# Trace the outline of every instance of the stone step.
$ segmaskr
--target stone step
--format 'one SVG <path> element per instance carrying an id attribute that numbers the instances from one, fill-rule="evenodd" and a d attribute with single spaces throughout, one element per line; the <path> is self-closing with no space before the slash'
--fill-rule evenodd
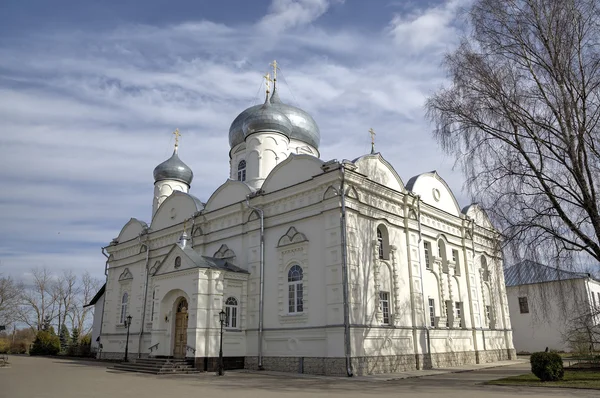
<path id="1" fill-rule="evenodd" d="M 153 374 L 179 374 L 202 373 L 194 367 L 194 361 L 187 359 L 154 358 L 140 358 L 134 360 L 131 362 L 123 362 L 115 365 L 112 369 L 124 371 Z"/>

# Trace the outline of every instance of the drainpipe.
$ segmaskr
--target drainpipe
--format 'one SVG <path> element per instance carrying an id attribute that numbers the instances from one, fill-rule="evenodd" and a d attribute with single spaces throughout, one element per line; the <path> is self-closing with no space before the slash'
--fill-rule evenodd
<path id="1" fill-rule="evenodd" d="M 424 279 L 423 272 L 423 266 L 421 252 L 422 232 L 421 215 L 420 202 L 421 198 L 420 195 L 416 195 L 415 197 L 417 201 L 417 213 L 418 231 L 419 237 L 418 242 L 419 246 L 418 255 L 419 253 L 420 277 L 421 290 L 423 297 L 424 311 L 423 311 L 425 331 L 426 331 L 426 338 L 427 354 L 431 355 L 430 325 L 428 322 L 427 315 L 428 304 L 425 300 L 425 295 L 423 279 Z"/>
<path id="2" fill-rule="evenodd" d="M 351 359 L 350 325 L 349 315 L 348 282 L 347 252 L 346 229 L 346 218 L 345 195 L 345 169 L 343 163 L 340 163 L 341 178 L 340 191 L 339 193 L 341 198 L 341 213 L 340 222 L 341 232 L 342 266 L 343 302 L 344 314 L 344 336 L 347 376 L 352 378 L 353 374 Z"/>
<path id="3" fill-rule="evenodd" d="M 146 229 L 146 237 L 145 241 L 146 245 L 146 256 L 145 265 L 146 277 L 144 289 L 144 296 L 142 316 L 141 323 L 140 331 L 138 339 L 138 358 L 141 358 L 141 351 L 142 339 L 144 331 L 145 320 L 147 300 L 149 273 L 149 252 L 150 250 L 148 242 L 148 232 Z M 139 238 L 141 244 L 141 232 Z"/>
<path id="4" fill-rule="evenodd" d="M 263 370 L 263 329 L 264 307 L 264 213 L 262 209 L 250 205 L 249 196 L 248 194 L 246 197 L 246 203 L 247 207 L 257 212 L 260 218 L 260 253 L 259 278 L 260 282 L 259 299 L 259 314 L 258 337 L 258 366 L 259 370 Z"/>
<path id="5" fill-rule="evenodd" d="M 104 295 L 105 297 L 103 305 L 103 309 L 101 315 L 100 330 L 98 336 L 100 340 L 99 344 L 102 344 L 102 340 L 101 338 L 103 323 L 104 313 L 106 309 L 106 287 L 108 280 L 108 269 L 109 257 L 106 253 L 105 251 L 105 247 L 102 247 L 101 250 L 102 254 L 106 257 L 105 268 L 104 273 L 106 278 L 105 281 L 105 291 Z M 101 355 L 101 350 L 99 346 L 99 358 Z"/>

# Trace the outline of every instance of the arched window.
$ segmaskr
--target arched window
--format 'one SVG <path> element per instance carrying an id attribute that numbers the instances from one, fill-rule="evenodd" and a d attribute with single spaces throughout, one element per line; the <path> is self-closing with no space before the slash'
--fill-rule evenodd
<path id="1" fill-rule="evenodd" d="M 128 298 L 128 294 L 129 293 L 125 292 L 122 297 L 121 306 L 120 323 L 124 325 L 127 316 Z"/>
<path id="2" fill-rule="evenodd" d="M 489 282 L 489 270 L 487 261 L 486 257 L 482 255 L 481 258 L 481 267 L 483 270 L 483 281 L 488 282 Z"/>
<path id="3" fill-rule="evenodd" d="M 226 314 L 225 327 L 232 328 L 237 328 L 238 326 L 237 316 L 238 312 L 238 303 L 237 299 L 233 297 L 228 297 L 225 303 L 225 312 Z"/>
<path id="4" fill-rule="evenodd" d="M 380 228 L 377 228 L 377 235 L 378 253 L 379 259 L 383 259 L 384 257 L 383 237 L 383 236 L 382 232 Z"/>
<path id="5" fill-rule="evenodd" d="M 389 259 L 389 238 L 387 228 L 382 224 L 377 227 L 377 255 L 379 259 Z"/>
<path id="6" fill-rule="evenodd" d="M 303 312 L 303 271 L 301 267 L 296 264 L 291 267 L 288 273 L 288 290 L 289 294 L 288 299 L 288 313 L 299 313 Z"/>
<path id="7" fill-rule="evenodd" d="M 237 179 L 240 181 L 245 181 L 246 179 L 246 162 L 245 160 L 241 160 L 238 164 L 237 171 Z"/>

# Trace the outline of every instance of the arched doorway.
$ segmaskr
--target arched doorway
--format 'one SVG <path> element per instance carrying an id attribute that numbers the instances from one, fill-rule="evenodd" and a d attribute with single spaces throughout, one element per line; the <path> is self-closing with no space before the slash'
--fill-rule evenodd
<path id="1" fill-rule="evenodd" d="M 188 316 L 188 304 L 186 299 L 182 297 L 179 301 L 177 305 L 175 321 L 175 332 L 174 345 L 173 356 L 176 358 L 185 358 L 186 354 L 187 340 Z"/>

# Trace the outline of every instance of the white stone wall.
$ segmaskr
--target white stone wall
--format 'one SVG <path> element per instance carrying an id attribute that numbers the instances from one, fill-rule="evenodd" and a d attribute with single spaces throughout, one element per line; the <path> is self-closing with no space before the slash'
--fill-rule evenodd
<path id="1" fill-rule="evenodd" d="M 552 350 L 570 351 L 571 347 L 564 338 L 571 324 L 571 320 L 581 314 L 589 313 L 593 308 L 590 292 L 594 292 L 597 300 L 597 292 L 600 292 L 600 283 L 582 278 L 576 279 L 508 287 L 507 292 L 515 349 L 519 351 L 530 352 L 543 351 L 547 347 Z M 519 297 L 526 297 L 529 313 L 521 313 L 519 305 Z"/>
<path id="2" fill-rule="evenodd" d="M 475 358 L 476 351 L 508 352 L 512 344 L 500 259 L 496 258 L 486 229 L 475 227 L 473 235 L 471 221 L 465 215 L 448 213 L 446 208 L 455 203 L 448 190 L 440 193 L 444 209 L 417 200 L 405 192 L 392 169 L 375 158 L 364 163 L 360 171 L 376 173 L 373 181 L 360 174 L 348 172 L 346 187 L 348 270 L 352 357 L 367 358 L 413 356 L 397 360 L 405 366 L 413 366 L 418 355 L 436 354 L 438 363 L 457 363 Z M 149 278 L 145 326 L 141 352 L 145 354 L 158 343 L 152 355 L 170 355 L 172 349 L 174 305 L 178 297 L 185 296 L 189 304 L 188 344 L 196 349 L 196 357 L 215 357 L 218 353 L 218 314 L 229 294 L 239 298 L 239 329 L 224 331 L 224 352 L 226 356 L 257 357 L 258 351 L 259 280 L 260 251 L 259 218 L 245 205 L 245 194 L 230 183 L 220 192 L 230 192 L 225 197 L 217 192 L 202 215 L 191 221 L 194 212 L 190 207 L 184 215 L 173 201 L 174 219 L 161 211 L 154 221 L 150 234 L 111 246 L 103 333 L 104 351 L 123 352 L 125 329 L 118 324 L 121 298 L 124 291 L 130 292 L 129 312 L 133 317 L 129 350 L 137 353 L 146 276 L 146 252 L 139 252 L 143 243 L 150 248 L 148 268 L 153 269 L 164 260 L 182 232 L 184 219 L 196 253 L 212 257 L 227 252 L 233 263 L 249 272 L 247 280 L 237 279 L 209 270 L 175 271 Z M 285 178 L 270 175 L 265 187 L 266 193 L 252 199 L 252 205 L 263 208 L 265 215 L 265 276 L 263 356 L 287 358 L 331 358 L 334 362 L 344 357 L 341 210 L 339 172 L 321 173 L 322 163 L 311 165 L 310 157 L 291 157 L 276 170 L 295 184 L 282 187 Z M 232 151 L 232 174 L 241 155 L 247 159 L 247 180 L 261 183 L 277 164 L 277 157 L 259 156 L 256 151 L 290 149 L 279 135 L 254 134 L 243 151 Z M 304 312 L 289 314 L 287 272 L 294 263 L 303 268 Z M 379 291 L 390 293 L 390 325 L 384 325 L 379 300 Z M 383 260 L 378 258 L 377 227 L 385 229 L 385 254 Z M 309 177 L 298 183 L 290 173 L 301 173 L 293 167 L 294 159 L 308 170 Z M 430 328 L 428 301 L 429 297 L 435 300 L 436 325 Z M 455 301 L 462 303 L 462 324 L 453 318 Z M 429 257 L 431 269 L 425 269 L 424 240 L 431 242 Z M 361 358 L 360 366 L 392 369 Z M 420 182 L 421 189 L 442 189 L 446 185 L 436 182 L 432 188 Z M 492 323 L 486 320 L 485 305 L 492 306 Z M 489 273 L 483 273 L 481 258 L 486 258 Z M 257 158 L 246 157 L 246 153 L 257 153 Z M 449 313 L 444 301 L 453 303 Z M 428 342 L 425 326 L 430 329 Z"/>

